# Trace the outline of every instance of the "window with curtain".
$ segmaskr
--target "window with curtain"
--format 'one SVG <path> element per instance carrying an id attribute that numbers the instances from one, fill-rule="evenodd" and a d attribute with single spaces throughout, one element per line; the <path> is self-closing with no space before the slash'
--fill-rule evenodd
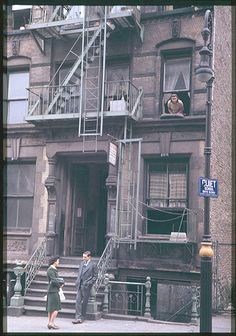
<path id="1" fill-rule="evenodd" d="M 3 189 L 4 201 L 4 226 L 7 228 L 30 228 L 32 225 L 33 205 L 34 197 L 35 169 L 35 164 L 31 163 L 13 164 L 8 163 L 4 168 L 4 178 L 5 184 Z"/>
<path id="2" fill-rule="evenodd" d="M 172 92 L 175 92 L 178 96 L 180 100 L 182 100 L 184 107 L 184 114 L 189 116 L 190 108 L 191 76 L 191 57 L 173 57 L 173 55 L 170 57 L 168 56 L 164 58 L 163 75 L 163 81 L 162 104 L 162 113 L 167 113 L 167 103 L 169 99 Z"/>
<path id="3" fill-rule="evenodd" d="M 166 161 L 164 162 L 148 162 L 147 201 L 146 199 L 147 207 L 147 211 L 146 215 L 147 219 L 146 233 L 151 234 L 169 234 L 173 231 L 186 232 L 186 215 L 183 210 L 187 207 L 187 162 Z"/>
<path id="4" fill-rule="evenodd" d="M 25 123 L 25 116 L 27 115 L 28 107 L 28 91 L 25 89 L 29 87 L 29 71 L 22 71 L 20 72 L 10 72 L 8 75 L 8 117 L 7 121 L 9 125 L 10 124 Z"/>
<path id="5" fill-rule="evenodd" d="M 114 100 L 118 100 L 122 99 L 123 96 L 124 100 L 128 101 L 129 91 L 129 64 L 126 62 L 112 62 L 107 64 L 106 69 L 106 73 L 105 96 L 105 107 L 108 111 L 110 108 L 110 102 Z"/>

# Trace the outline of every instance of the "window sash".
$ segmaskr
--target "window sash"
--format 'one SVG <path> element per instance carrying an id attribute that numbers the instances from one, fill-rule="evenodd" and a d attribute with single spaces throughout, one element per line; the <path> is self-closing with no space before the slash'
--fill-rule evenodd
<path id="1" fill-rule="evenodd" d="M 10 124 L 25 123 L 25 118 L 27 114 L 28 110 L 28 100 L 11 100 L 13 101 L 8 101 L 8 110 L 7 123 Z"/>
<path id="2" fill-rule="evenodd" d="M 190 58 L 179 58 L 177 59 L 166 59 L 164 63 L 164 79 L 163 92 L 182 91 L 189 91 L 190 89 Z"/>
<path id="3" fill-rule="evenodd" d="M 28 93 L 26 89 L 29 85 L 29 72 L 25 72 L 27 71 L 23 72 L 15 72 L 9 73 L 8 84 L 8 98 L 9 100 L 14 99 L 28 99 Z"/>
<path id="4" fill-rule="evenodd" d="M 28 92 L 26 89 L 29 85 L 29 72 L 25 71 L 23 72 L 15 72 L 9 73 L 8 78 L 8 110 L 7 123 L 10 124 L 25 123 L 25 117 L 28 111 Z"/>
<path id="5" fill-rule="evenodd" d="M 5 219 L 4 223 L 5 227 L 14 228 L 29 228 L 32 226 L 33 210 L 33 204 L 34 198 L 32 197 L 9 197 L 5 198 L 6 205 L 5 206 L 5 215 L 4 219 Z"/>
<path id="6" fill-rule="evenodd" d="M 35 164 L 31 163 L 26 163 L 22 164 L 9 164 L 5 165 L 4 170 L 4 185 L 3 189 L 4 197 L 4 226 L 11 228 L 27 228 L 32 226 L 33 210 L 34 195 L 35 179 Z"/>
<path id="7" fill-rule="evenodd" d="M 172 207 L 185 208 L 187 205 L 187 176 L 186 165 L 171 164 L 167 164 L 165 168 L 161 165 L 158 168 L 158 165 L 150 165 L 151 170 L 149 172 L 148 202 L 150 206 L 157 207 Z M 163 167 L 165 170 L 163 172 Z"/>

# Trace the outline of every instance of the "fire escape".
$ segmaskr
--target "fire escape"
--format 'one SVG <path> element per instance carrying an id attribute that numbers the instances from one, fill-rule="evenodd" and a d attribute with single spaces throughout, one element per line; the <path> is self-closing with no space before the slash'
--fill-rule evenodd
<path id="1" fill-rule="evenodd" d="M 132 120 L 140 119 L 142 107 L 142 89 L 136 87 L 131 81 L 111 82 L 106 81 L 106 60 L 107 40 L 114 31 L 132 30 L 142 42 L 143 29 L 140 23 L 140 13 L 136 6 L 32 6 L 31 23 L 27 26 L 41 53 L 45 54 L 47 41 L 53 39 L 59 40 L 63 43 L 71 40 L 71 45 L 67 53 L 48 84 L 43 86 L 30 86 L 29 91 L 29 110 L 25 120 L 38 126 L 47 123 L 52 125 L 57 122 L 70 120 L 78 122 L 78 135 L 83 141 L 83 153 L 92 147 L 93 151 L 97 152 L 97 137 L 103 135 L 103 129 L 104 117 L 124 117 L 124 138 L 118 141 L 119 151 L 116 216 L 116 236 L 119 243 L 125 242 L 136 247 L 138 213 L 139 181 L 141 146 L 142 139 L 132 139 Z M 60 73 L 70 63 L 69 67 L 59 81 Z M 118 97 L 118 90 L 122 94 Z"/>
<path id="2" fill-rule="evenodd" d="M 143 29 L 139 23 L 139 12 L 135 6 L 126 6 L 118 12 L 112 10 L 112 6 L 55 6 L 53 12 L 49 13 L 49 6 L 32 6 L 31 24 L 27 26 L 41 52 L 45 54 L 45 45 L 47 41 L 53 38 L 63 42 L 71 40 L 71 47 L 48 84 L 43 86 L 33 86 L 29 88 L 29 110 L 26 119 L 29 123 L 39 124 L 46 120 L 59 120 L 74 119 L 79 121 L 78 136 L 103 136 L 103 116 L 125 115 L 134 119 L 139 118 L 141 98 L 142 94 L 141 90 L 135 87 L 132 82 L 125 83 L 127 98 L 125 104 L 112 104 L 114 97 L 107 97 L 108 88 L 112 84 L 105 81 L 106 61 L 106 42 L 113 31 L 125 29 L 133 29 L 141 39 Z M 72 58 L 73 62 L 62 80 L 56 86 L 56 80 L 60 71 Z"/>

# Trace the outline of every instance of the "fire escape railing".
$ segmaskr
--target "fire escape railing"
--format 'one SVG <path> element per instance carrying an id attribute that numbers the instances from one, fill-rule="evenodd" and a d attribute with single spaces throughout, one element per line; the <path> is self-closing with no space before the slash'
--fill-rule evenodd
<path id="1" fill-rule="evenodd" d="M 45 261 L 46 257 L 46 243 L 47 239 L 45 236 L 42 241 L 38 246 L 29 260 L 24 268 L 25 272 L 25 284 L 24 295 L 26 295 L 26 293 L 30 285 L 34 279 L 38 271 L 42 265 Z"/>
<path id="2" fill-rule="evenodd" d="M 52 85 L 50 86 L 37 86 L 28 88 L 29 94 L 29 111 L 28 116 L 37 116 L 51 114 L 60 114 L 79 113 L 80 85 Z M 60 91 L 60 96 L 56 101 L 50 112 L 47 113 L 50 105 L 54 98 L 58 93 Z"/>
<path id="3" fill-rule="evenodd" d="M 29 111 L 28 116 L 43 116 L 49 114 L 79 114 L 80 90 L 80 85 L 52 85 L 36 86 L 28 88 L 29 94 Z M 140 117 L 142 101 L 142 90 L 138 89 L 131 81 L 114 81 L 112 82 L 105 82 L 104 111 L 108 111 L 112 113 L 112 111 L 117 112 L 126 111 L 127 115 Z M 54 105 L 48 114 L 50 104 L 59 91 L 61 96 L 56 100 Z"/>
<path id="4" fill-rule="evenodd" d="M 116 246 L 117 241 L 115 237 L 111 237 L 107 243 L 107 244 L 101 256 L 97 265 L 98 269 L 98 277 L 94 286 L 96 294 L 103 283 L 104 283 L 105 275 L 111 265 L 113 256 L 114 250 Z"/>

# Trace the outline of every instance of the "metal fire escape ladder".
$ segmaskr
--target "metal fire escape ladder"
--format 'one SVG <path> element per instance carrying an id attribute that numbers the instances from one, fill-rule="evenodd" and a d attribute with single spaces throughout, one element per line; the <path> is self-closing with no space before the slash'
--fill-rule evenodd
<path id="1" fill-rule="evenodd" d="M 137 237 L 138 218 L 139 196 L 140 174 L 141 143 L 142 139 L 124 139 L 119 141 L 119 160 L 118 171 L 116 213 L 115 222 L 116 232 L 116 236 L 118 240 L 118 243 L 127 243 L 136 249 Z"/>
<path id="2" fill-rule="evenodd" d="M 103 135 L 103 116 L 104 94 L 105 68 L 106 46 L 106 39 L 111 34 L 107 30 L 107 25 L 106 21 L 107 11 L 105 6 L 104 19 L 100 19 L 100 26 L 101 28 L 99 34 L 87 53 L 82 59 L 85 63 L 85 70 L 81 82 L 81 92 L 80 111 L 78 135 L 83 137 L 83 152 L 88 151 L 97 151 L 97 137 Z M 83 24 L 82 53 L 83 54 L 84 45 L 88 45 L 90 39 L 91 33 L 88 29 L 90 25 L 89 14 L 89 6 L 87 6 L 85 12 Z M 88 31 L 87 34 L 84 33 Z"/>
<path id="3" fill-rule="evenodd" d="M 96 31 L 95 31 L 87 42 L 88 42 L 83 51 L 82 55 L 75 55 L 77 54 L 73 51 L 75 44 L 75 42 L 61 65 L 64 64 L 64 63 L 67 58 L 69 54 L 74 53 L 72 54 L 78 57 L 68 73 L 65 77 L 55 95 L 53 99 L 48 107 L 45 112 L 45 114 L 49 114 L 52 111 L 53 107 L 58 101 L 61 96 L 63 91 L 63 87 L 67 85 L 72 83 L 71 81 L 73 76 L 74 76 L 78 77 L 78 81 L 82 78 L 84 69 L 81 65 L 83 60 L 83 58 L 88 52 L 91 46 L 94 44 L 102 29 L 101 24 Z M 81 34 L 77 39 L 76 42 L 81 38 Z M 73 84 L 75 84 L 74 81 Z"/>

